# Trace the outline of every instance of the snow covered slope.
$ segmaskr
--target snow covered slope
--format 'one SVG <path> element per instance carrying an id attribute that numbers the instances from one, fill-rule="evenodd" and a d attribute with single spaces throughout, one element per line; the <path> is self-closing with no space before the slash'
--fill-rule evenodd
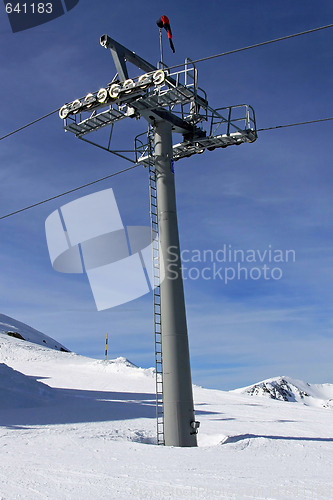
<path id="1" fill-rule="evenodd" d="M 311 384 L 285 376 L 268 379 L 247 387 L 230 391 L 239 394 L 246 394 L 252 396 L 262 396 L 277 400 L 291 402 L 299 402 L 309 406 L 329 408 L 333 408 L 333 384 Z"/>
<path id="2" fill-rule="evenodd" d="M 156 446 L 155 404 L 155 384 L 153 370 L 140 369 L 122 357 L 108 362 L 91 359 L 71 353 L 57 351 L 3 335 L 0 339 L 0 417 L 0 499 L 5 500 L 78 500 L 104 500 L 161 498 L 232 499 L 308 500 L 333 498 L 333 432 L 332 413 L 326 409 L 306 406 L 268 398 L 252 398 L 247 394 L 209 390 L 194 386 L 196 417 L 201 423 L 198 438 L 199 448 L 177 448 Z"/>
<path id="3" fill-rule="evenodd" d="M 43 405 L 44 403 L 53 399 L 55 391 L 48 386 L 9 367 L 5 363 L 0 363 L 0 409 L 29 408 Z"/>
<path id="4" fill-rule="evenodd" d="M 36 344 L 43 345 L 49 348 L 64 351 L 69 351 L 63 345 L 56 341 L 52 338 L 17 320 L 7 316 L 3 314 L 0 314 L 0 334 L 7 335 L 21 340 L 25 340 Z"/>

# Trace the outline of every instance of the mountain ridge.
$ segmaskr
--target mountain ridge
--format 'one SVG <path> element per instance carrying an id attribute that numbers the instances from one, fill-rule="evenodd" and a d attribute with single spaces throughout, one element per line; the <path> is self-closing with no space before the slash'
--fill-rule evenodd
<path id="1" fill-rule="evenodd" d="M 333 384 L 326 383 L 324 384 L 311 384 L 298 379 L 294 379 L 288 376 L 279 376 L 264 380 L 248 386 L 230 391 L 234 393 L 248 395 L 254 397 L 265 397 L 276 400 L 288 402 L 301 403 L 307 406 L 311 406 L 327 408 L 333 408 Z"/>
<path id="2" fill-rule="evenodd" d="M 66 352 L 71 352 L 65 346 L 51 337 L 46 335 L 30 326 L 11 317 L 0 313 L 0 334 L 16 338 L 22 341 L 26 341 L 31 342 L 35 344 L 41 345 L 48 348 Z"/>

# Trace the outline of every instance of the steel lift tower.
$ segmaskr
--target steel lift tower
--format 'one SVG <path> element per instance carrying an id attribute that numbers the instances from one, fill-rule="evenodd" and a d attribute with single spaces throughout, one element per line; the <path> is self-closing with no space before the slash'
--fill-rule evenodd
<path id="1" fill-rule="evenodd" d="M 100 40 L 101 45 L 111 51 L 117 73 L 111 83 L 98 91 L 64 105 L 58 114 L 64 121 L 65 130 L 73 133 L 79 138 L 136 164 L 143 164 L 149 171 L 153 251 L 156 388 L 157 426 L 157 443 L 171 446 L 192 447 L 197 445 L 196 433 L 200 423 L 195 420 L 193 401 L 189 349 L 178 230 L 174 174 L 174 161 L 209 150 L 255 141 L 257 137 L 254 111 L 250 105 L 240 105 L 214 109 L 209 106 L 206 94 L 197 84 L 197 71 L 193 63 L 187 59 L 182 69 L 173 73 L 162 64 L 157 68 L 108 36 L 104 34 Z M 148 132 L 137 136 L 132 150 L 118 150 L 111 147 L 114 123 L 128 117 L 139 119 L 143 117 L 148 123 Z M 110 126 L 110 133 L 106 143 L 88 140 L 86 135 Z M 128 74 L 127 62 L 132 63 L 145 73 L 131 80 Z M 173 132 L 183 135 L 183 142 L 173 145 L 172 139 Z"/>

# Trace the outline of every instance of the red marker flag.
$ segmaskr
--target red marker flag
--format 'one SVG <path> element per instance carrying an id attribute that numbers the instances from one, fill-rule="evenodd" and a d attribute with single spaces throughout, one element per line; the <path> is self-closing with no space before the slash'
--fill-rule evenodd
<path id="1" fill-rule="evenodd" d="M 172 49 L 173 53 L 175 53 L 175 50 L 172 39 L 172 33 L 169 20 L 167 16 L 166 15 L 162 15 L 161 18 L 156 21 L 157 26 L 160 28 L 165 28 L 165 29 L 167 32 L 168 37 L 171 49 Z"/>

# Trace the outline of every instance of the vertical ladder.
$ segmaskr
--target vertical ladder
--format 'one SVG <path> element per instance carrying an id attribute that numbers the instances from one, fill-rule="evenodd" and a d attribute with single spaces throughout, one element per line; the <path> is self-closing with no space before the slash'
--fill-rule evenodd
<path id="1" fill-rule="evenodd" d="M 163 406 L 163 382 L 162 359 L 162 343 L 161 320 L 160 282 L 160 269 L 159 246 L 158 210 L 157 200 L 156 179 L 156 173 L 154 164 L 150 161 L 149 166 L 149 181 L 150 203 L 150 214 L 151 220 L 152 242 L 153 276 L 153 296 L 154 318 L 155 363 L 156 379 L 156 412 L 157 434 L 157 445 L 164 445 L 164 429 Z"/>

